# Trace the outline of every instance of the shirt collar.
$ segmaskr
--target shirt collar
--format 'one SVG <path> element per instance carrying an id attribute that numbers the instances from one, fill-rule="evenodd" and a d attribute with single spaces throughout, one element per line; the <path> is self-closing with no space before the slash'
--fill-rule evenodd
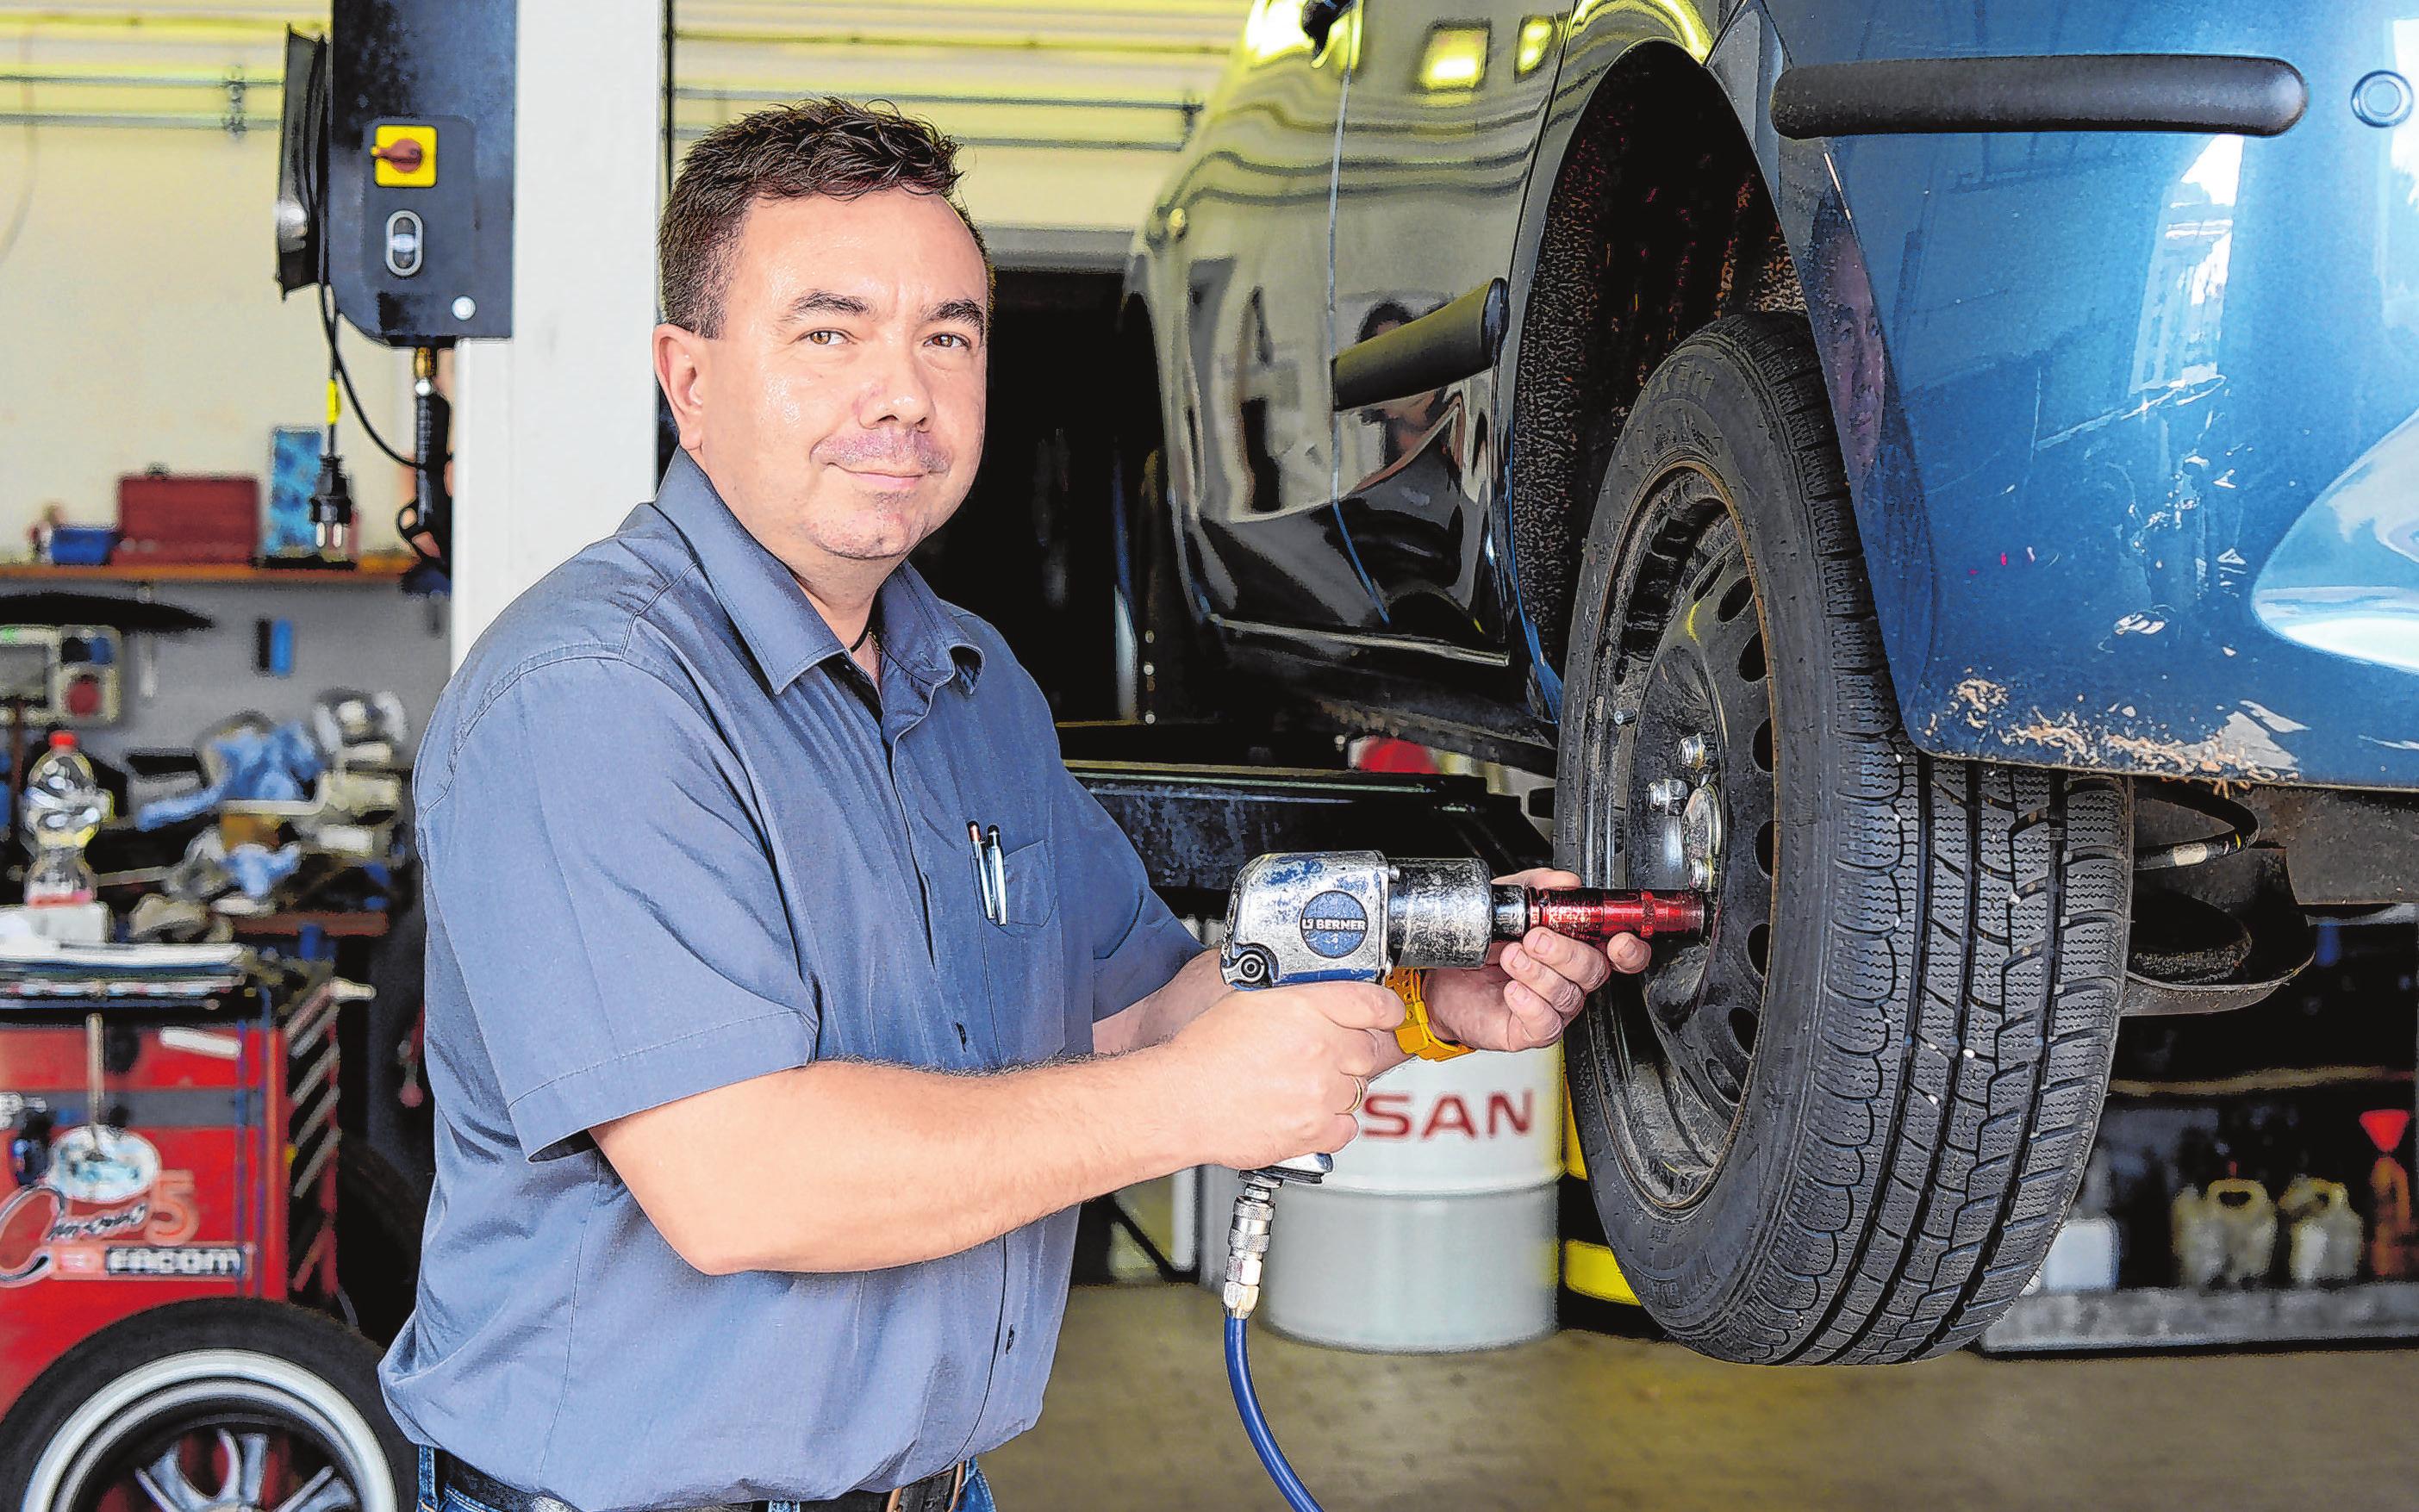
<path id="1" fill-rule="evenodd" d="M 698 558 L 708 582 L 775 694 L 780 694 L 810 668 L 847 652 L 787 568 L 738 522 L 693 457 L 677 450 L 659 488 L 655 506 L 677 527 Z M 875 625 L 887 659 L 931 688 L 957 676 L 970 691 L 982 665 L 982 649 L 914 568 L 902 562 L 884 584 L 876 598 Z"/>

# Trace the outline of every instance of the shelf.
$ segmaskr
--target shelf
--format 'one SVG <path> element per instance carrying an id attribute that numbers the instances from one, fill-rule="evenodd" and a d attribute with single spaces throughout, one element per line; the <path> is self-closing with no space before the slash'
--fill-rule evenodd
<path id="1" fill-rule="evenodd" d="M 2419 1281 L 2371 1281 L 2320 1289 L 2265 1288 L 2254 1291 L 2196 1291 L 2173 1289 L 2125 1290 L 2094 1293 L 2037 1293 L 2019 1297 L 1979 1341 L 1983 1353 L 2178 1348 L 2419 1336 Z"/>
<path id="2" fill-rule="evenodd" d="M 392 585 L 414 564 L 409 557 L 374 557 L 362 558 L 356 569 L 266 568 L 243 564 L 177 564 L 84 566 L 57 566 L 37 563 L 0 563 L 0 583 L 39 583 L 104 582 L 276 586 L 282 584 L 337 586 L 352 584 Z"/>

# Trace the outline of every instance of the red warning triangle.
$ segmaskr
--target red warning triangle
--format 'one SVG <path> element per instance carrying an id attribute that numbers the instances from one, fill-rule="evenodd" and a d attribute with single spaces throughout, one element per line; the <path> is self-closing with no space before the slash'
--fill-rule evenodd
<path id="1" fill-rule="evenodd" d="M 2365 1111 L 2359 1115 L 2359 1123 L 2380 1153 L 2390 1154 L 2398 1148 L 2412 1118 L 2411 1110 L 2401 1108 L 2382 1108 Z"/>

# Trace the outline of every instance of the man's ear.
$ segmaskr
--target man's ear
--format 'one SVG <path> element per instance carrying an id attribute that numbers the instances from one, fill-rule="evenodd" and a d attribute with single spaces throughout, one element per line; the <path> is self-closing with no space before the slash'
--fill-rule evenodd
<path id="1" fill-rule="evenodd" d="M 705 405 L 704 378 L 710 353 L 708 340 L 678 326 L 667 323 L 658 325 L 653 332 L 653 353 L 655 374 L 669 403 L 683 450 L 694 451 L 701 442 Z"/>

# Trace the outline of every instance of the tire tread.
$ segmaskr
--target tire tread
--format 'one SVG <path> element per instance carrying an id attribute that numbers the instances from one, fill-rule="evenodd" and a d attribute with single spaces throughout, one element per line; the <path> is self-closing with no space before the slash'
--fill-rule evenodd
<path id="1" fill-rule="evenodd" d="M 2117 777 L 1933 758 L 1914 749 L 1902 730 L 1819 368 L 1803 317 L 1773 313 L 1729 317 L 1692 336 L 1666 365 L 1719 363 L 1727 375 L 1744 374 L 1788 451 L 1810 529 L 1814 593 L 1833 686 L 1827 715 L 1826 793 L 1843 814 L 1824 881 L 1833 901 L 1823 941 L 1800 1140 L 1752 1270 L 1723 1308 L 1674 1332 L 1723 1357 L 1780 1363 L 1886 1363 L 1931 1356 L 1963 1346 L 1996 1318 L 2037 1269 L 2072 1197 L 2095 1131 L 2114 1044 L 2130 881 L 2128 790 Z M 1635 413 L 1652 413 L 1658 385 L 1651 381 Z"/>

